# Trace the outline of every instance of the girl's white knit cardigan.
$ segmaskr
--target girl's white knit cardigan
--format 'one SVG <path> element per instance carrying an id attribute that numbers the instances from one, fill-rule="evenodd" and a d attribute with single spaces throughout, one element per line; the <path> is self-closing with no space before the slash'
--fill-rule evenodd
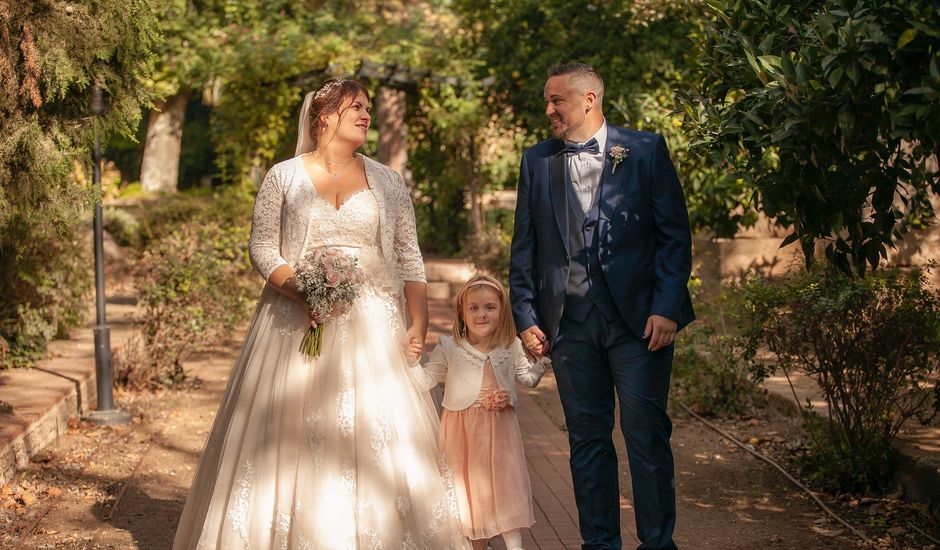
<path id="1" fill-rule="evenodd" d="M 461 345 L 450 336 L 441 336 L 440 341 L 425 364 L 412 367 L 412 375 L 422 388 L 431 389 L 441 381 L 445 381 L 445 391 L 442 406 L 448 410 L 457 411 L 468 408 L 474 404 L 480 392 L 483 376 L 483 368 L 487 358 L 491 362 L 499 387 L 510 393 L 510 404 L 514 406 L 517 400 L 515 382 L 531 388 L 536 386 L 544 374 L 546 365 L 551 363 L 546 356 L 534 361 L 529 359 L 524 351 L 520 339 L 516 338 L 508 348 L 497 348 L 488 353 L 481 352 L 465 342 Z"/>

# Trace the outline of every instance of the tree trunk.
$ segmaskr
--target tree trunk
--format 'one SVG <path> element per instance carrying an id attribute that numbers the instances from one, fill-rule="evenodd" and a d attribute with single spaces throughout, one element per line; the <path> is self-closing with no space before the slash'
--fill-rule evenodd
<path id="1" fill-rule="evenodd" d="M 471 230 L 472 235 L 481 236 L 485 228 L 485 222 L 483 210 L 482 199 L 483 185 L 477 165 L 477 151 L 475 138 L 471 136 L 469 142 L 468 151 L 469 149 L 468 170 L 469 175 L 468 185 L 470 197 L 470 208 Z"/>
<path id="2" fill-rule="evenodd" d="M 406 167 L 408 158 L 407 139 L 407 124 L 405 120 L 406 110 L 406 96 L 404 91 L 384 86 L 378 89 L 375 102 L 376 110 L 377 127 L 379 136 L 378 147 L 378 160 L 400 173 L 410 187 L 410 173 L 406 173 Z"/>
<path id="3" fill-rule="evenodd" d="M 176 192 L 178 187 L 179 167 L 183 126 L 187 102 L 191 94 L 191 90 L 185 89 L 159 103 L 150 114 L 149 118 L 140 176 L 142 189 L 147 192 Z"/>

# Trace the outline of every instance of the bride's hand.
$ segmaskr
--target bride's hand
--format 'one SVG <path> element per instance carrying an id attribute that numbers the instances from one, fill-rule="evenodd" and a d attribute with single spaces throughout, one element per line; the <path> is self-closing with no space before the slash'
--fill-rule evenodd
<path id="1" fill-rule="evenodd" d="M 311 328 L 315 329 L 318 325 L 322 323 L 323 321 L 319 316 L 313 309 L 308 309 L 309 313 L 310 321 Z"/>
<path id="2" fill-rule="evenodd" d="M 423 352 L 427 333 L 426 329 L 423 330 L 419 327 L 412 325 L 407 331 L 405 337 L 406 356 L 408 356 L 409 360 L 413 361 L 420 357 Z M 411 354 L 415 354 L 415 359 L 412 359 Z"/>
<path id="3" fill-rule="evenodd" d="M 414 364 L 419 361 L 423 350 L 423 345 L 419 342 L 412 340 L 403 342 L 402 348 L 406 358 L 410 364 Z"/>
<path id="4" fill-rule="evenodd" d="M 326 317 L 322 317 L 315 313 L 313 309 L 308 310 L 311 321 L 311 327 L 316 328 L 318 324 L 322 324 L 331 319 L 334 319 L 339 317 L 346 313 L 349 309 L 342 309 L 336 306 Z"/>

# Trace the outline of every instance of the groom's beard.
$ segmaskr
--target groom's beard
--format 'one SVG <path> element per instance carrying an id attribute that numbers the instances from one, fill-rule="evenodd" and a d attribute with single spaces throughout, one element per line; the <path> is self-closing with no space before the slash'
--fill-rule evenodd
<path id="1" fill-rule="evenodd" d="M 575 123 L 570 122 L 560 117 L 557 119 L 563 123 L 558 129 L 552 128 L 553 137 L 563 141 L 568 141 L 570 136 L 584 125 L 586 121 L 586 117 L 583 118 Z M 554 123 L 554 119 L 551 119 Z"/>

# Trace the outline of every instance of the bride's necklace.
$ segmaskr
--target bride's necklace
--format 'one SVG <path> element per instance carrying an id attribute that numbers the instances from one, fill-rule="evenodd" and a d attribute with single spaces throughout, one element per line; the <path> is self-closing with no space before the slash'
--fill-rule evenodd
<path id="1" fill-rule="evenodd" d="M 318 155 L 314 155 L 314 159 L 328 174 L 337 179 L 339 176 L 354 159 L 352 156 L 339 166 L 339 168 L 335 168 L 337 163 L 328 160 L 324 162 Z"/>

